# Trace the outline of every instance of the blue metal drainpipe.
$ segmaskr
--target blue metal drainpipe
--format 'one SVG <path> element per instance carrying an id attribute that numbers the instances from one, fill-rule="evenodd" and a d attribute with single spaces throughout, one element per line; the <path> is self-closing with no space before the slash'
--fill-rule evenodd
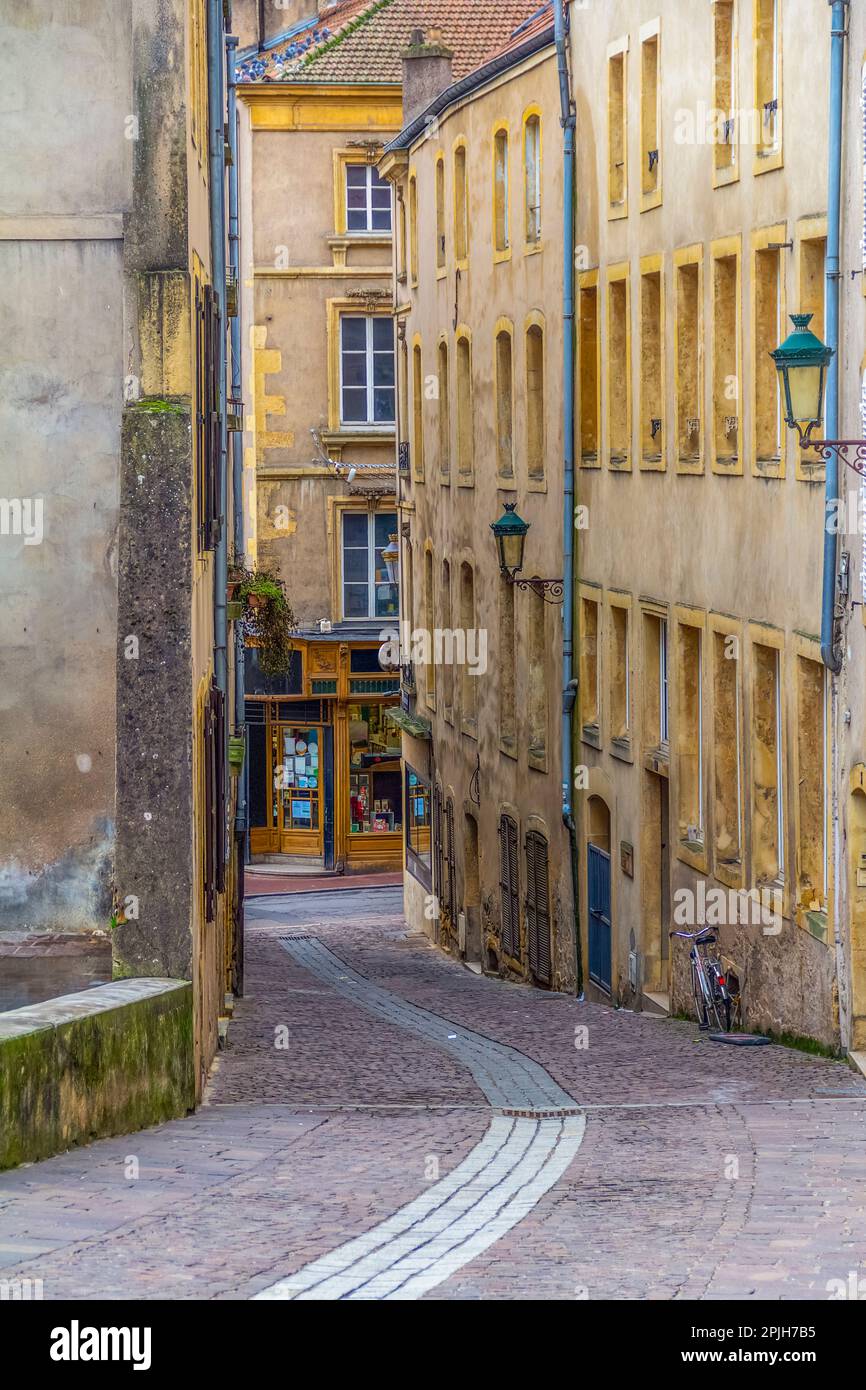
<path id="1" fill-rule="evenodd" d="M 228 126 L 233 158 L 228 170 L 229 206 L 229 229 L 228 233 L 229 263 L 235 277 L 238 298 L 237 315 L 231 319 L 231 358 L 232 396 L 235 401 L 242 399 L 241 356 L 241 295 L 239 231 L 237 110 L 235 65 L 238 40 L 236 36 L 226 35 L 226 62 L 228 101 Z M 233 551 L 240 556 L 244 550 L 243 477 L 243 434 L 233 430 L 231 440 L 233 514 Z M 239 728 L 245 724 L 244 712 L 245 700 L 244 644 L 242 626 L 235 626 L 235 725 Z M 245 833 L 247 820 L 246 772 L 248 764 L 246 758 L 243 771 L 238 780 L 238 797 L 235 828 L 238 833 Z"/>
<path id="2" fill-rule="evenodd" d="M 221 330 L 219 337 L 219 380 L 221 399 L 221 441 L 218 490 L 220 523 L 219 536 L 214 552 L 214 664 L 216 684 L 226 698 L 227 692 L 227 620 L 226 605 L 227 549 L 226 519 L 227 513 L 227 482 L 226 337 L 225 166 L 224 133 L 225 112 L 223 71 L 224 55 L 224 21 L 222 0 L 208 0 L 208 64 L 211 249 L 211 278 L 219 307 Z M 223 750 L 228 778 L 228 749 Z"/>
<path id="3" fill-rule="evenodd" d="M 562 311 L 563 345 L 563 561 L 564 595 L 562 611 L 563 631 L 562 643 L 563 683 L 561 739 L 562 807 L 563 820 L 570 837 L 574 918 L 576 994 L 583 991 L 582 962 L 579 921 L 579 873 L 573 803 L 572 744 L 572 720 L 575 701 L 575 682 L 573 676 L 574 600 L 574 490 L 575 370 L 575 131 L 576 121 L 569 80 L 564 0 L 554 0 L 555 43 L 557 56 L 563 135 L 563 302 Z"/>
<path id="4" fill-rule="evenodd" d="M 825 424 L 826 438 L 839 438 L 839 287 L 844 61 L 845 15 L 848 0 L 831 0 L 831 26 L 828 195 L 827 208 L 828 227 L 826 261 L 825 331 L 828 346 L 834 349 L 827 373 Z M 834 642 L 837 568 L 838 562 L 836 529 L 826 524 L 839 494 L 839 464 L 835 452 L 826 463 L 821 628 L 821 653 L 824 664 L 836 675 L 841 670 L 842 660 Z"/>

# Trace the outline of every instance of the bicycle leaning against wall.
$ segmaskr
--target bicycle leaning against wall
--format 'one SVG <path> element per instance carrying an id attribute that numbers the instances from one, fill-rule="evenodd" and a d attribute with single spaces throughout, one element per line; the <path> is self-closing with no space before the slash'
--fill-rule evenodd
<path id="1" fill-rule="evenodd" d="M 718 943 L 718 939 L 711 928 L 705 927 L 696 932 L 671 931 L 669 936 L 682 938 L 691 942 L 690 956 L 692 989 L 698 1023 L 701 1029 L 710 1029 L 714 1021 L 718 1032 L 730 1032 L 732 1017 L 732 997 L 720 959 L 709 950 Z"/>

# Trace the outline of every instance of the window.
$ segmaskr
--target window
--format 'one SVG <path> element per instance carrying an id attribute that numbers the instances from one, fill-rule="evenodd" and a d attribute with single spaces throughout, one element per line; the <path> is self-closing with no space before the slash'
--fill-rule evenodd
<path id="1" fill-rule="evenodd" d="M 507 752 L 516 756 L 516 714 L 515 681 L 516 654 L 515 639 L 515 585 L 503 581 L 499 587 L 499 647 L 500 745 Z"/>
<path id="2" fill-rule="evenodd" d="M 753 252 L 753 371 L 754 375 L 753 418 L 754 472 L 765 476 L 782 477 L 784 472 L 784 427 L 777 370 L 770 354 L 784 336 L 784 300 L 781 251 L 771 244 L 785 241 L 786 232 L 783 226 L 756 234 Z"/>
<path id="3" fill-rule="evenodd" d="M 452 926 L 456 925 L 457 918 L 456 895 L 457 888 L 456 879 L 456 845 L 455 840 L 453 799 L 449 796 L 446 803 L 445 814 L 447 879 L 448 889 L 447 909 L 447 916 Z"/>
<path id="4" fill-rule="evenodd" d="M 391 317 L 343 315 L 340 320 L 341 350 L 341 424 L 391 426 L 395 420 L 395 368 L 393 326 Z"/>
<path id="5" fill-rule="evenodd" d="M 472 566 L 464 561 L 460 567 L 460 624 L 464 634 L 464 638 L 468 646 L 470 633 L 474 633 L 476 627 L 475 610 L 474 576 Z M 477 681 L 468 662 L 464 662 L 461 667 L 462 723 L 463 731 L 474 735 L 476 731 L 477 711 Z"/>
<path id="6" fill-rule="evenodd" d="M 641 30 L 641 89 L 640 120 L 642 163 L 642 209 L 646 210 L 658 206 L 661 201 L 660 98 L 661 94 L 660 73 L 660 45 L 659 22 L 655 21 Z"/>
<path id="7" fill-rule="evenodd" d="M 677 470 L 684 473 L 699 473 L 703 469 L 702 446 L 703 320 L 701 247 L 691 247 L 674 253 L 675 301 L 675 382 Z"/>
<path id="8" fill-rule="evenodd" d="M 754 873 L 757 884 L 783 882 L 785 873 L 783 743 L 780 650 L 756 641 L 752 648 L 752 850 Z"/>
<path id="9" fill-rule="evenodd" d="M 429 659 L 425 668 L 425 696 L 428 705 L 435 709 L 435 668 L 434 655 L 435 605 L 433 570 L 433 550 L 427 545 L 424 556 L 424 588 L 425 626 L 429 645 L 428 650 Z"/>
<path id="10" fill-rule="evenodd" d="M 526 916 L 527 938 L 530 971 L 535 980 L 549 985 L 551 978 L 550 911 L 549 888 L 548 845 L 546 838 L 535 830 L 527 832 L 525 843 L 526 875 Z"/>
<path id="11" fill-rule="evenodd" d="M 607 392 L 609 419 L 608 442 L 609 468 L 626 470 L 631 467 L 630 454 L 631 413 L 630 394 L 630 354 L 628 265 L 622 265 L 608 269 L 608 349 Z"/>
<path id="12" fill-rule="evenodd" d="M 401 442 L 408 442 L 409 436 L 409 405 L 408 401 L 409 387 L 409 349 L 404 337 L 400 339 L 400 356 L 401 364 L 399 376 L 399 382 L 400 438 Z"/>
<path id="13" fill-rule="evenodd" d="M 640 687 L 642 703 L 642 734 L 644 751 L 667 753 L 668 727 L 667 620 L 656 612 L 645 609 L 642 614 L 643 650 L 643 677 Z"/>
<path id="14" fill-rule="evenodd" d="M 398 530 L 396 513 L 379 512 L 373 513 L 344 511 L 342 521 L 342 565 L 343 619 L 394 616 L 398 611 L 398 587 L 389 581 L 382 553 Z"/>
<path id="15" fill-rule="evenodd" d="M 724 868 L 740 867 L 742 857 L 742 787 L 741 726 L 739 664 L 739 635 L 732 629 L 716 629 L 712 633 L 713 730 L 712 735 L 713 763 L 713 793 L 714 861 L 717 874 Z"/>
<path id="16" fill-rule="evenodd" d="M 448 560 L 443 560 L 441 569 L 440 616 L 443 633 L 452 631 L 451 568 Z M 444 692 L 444 702 L 443 715 L 447 721 L 453 722 L 454 685 L 454 669 L 453 662 L 444 662 L 442 668 Z"/>
<path id="17" fill-rule="evenodd" d="M 444 271 L 446 263 L 445 201 L 445 170 L 444 155 L 439 155 L 436 160 L 435 175 L 436 215 L 436 262 L 437 270 Z"/>
<path id="18" fill-rule="evenodd" d="M 398 239 L 398 280 L 401 284 L 405 284 L 407 278 L 408 262 L 407 229 L 406 204 L 400 188 L 398 192 L 398 226 L 399 230 Z"/>
<path id="19" fill-rule="evenodd" d="M 191 140 L 196 149 L 202 169 L 206 171 L 208 166 L 208 118 L 207 27 L 204 0 L 192 0 L 190 8 L 191 42 L 190 74 L 191 96 L 190 102 L 191 118 Z"/>
<path id="20" fill-rule="evenodd" d="M 608 54 L 608 192 L 609 212 L 611 216 L 625 216 L 627 208 L 627 150 L 626 127 L 627 98 L 626 87 L 626 52 L 627 40 L 621 40 L 618 46 L 619 50 Z"/>
<path id="21" fill-rule="evenodd" d="M 526 366 L 526 391 L 527 469 L 529 480 L 543 481 L 545 474 L 545 387 L 544 364 L 544 331 L 541 323 L 533 323 L 527 328 L 525 342 Z"/>
<path id="22" fill-rule="evenodd" d="M 702 628 L 680 620 L 677 625 L 677 717 L 675 730 L 678 782 L 677 810 L 680 843 L 690 849 L 702 851 L 704 841 L 702 720 L 703 712 L 702 653 Z"/>
<path id="23" fill-rule="evenodd" d="M 631 691 L 629 640 L 629 610 L 619 598 L 610 603 L 610 657 L 609 680 L 610 722 L 610 736 L 613 742 L 626 746 L 630 739 L 630 713 Z"/>
<path id="24" fill-rule="evenodd" d="M 658 624 L 658 661 L 659 683 L 659 742 L 662 746 L 669 743 L 669 695 L 668 672 L 668 624 L 666 619 L 659 619 Z"/>
<path id="25" fill-rule="evenodd" d="M 408 183 L 409 205 L 409 272 L 411 284 L 415 286 L 418 282 L 418 230 L 417 207 L 417 180 L 414 172 L 410 177 Z"/>
<path id="26" fill-rule="evenodd" d="M 431 784 L 407 763 L 405 767 L 406 852 L 407 868 L 428 890 L 432 890 L 431 803 Z"/>
<path id="27" fill-rule="evenodd" d="M 597 271 L 581 276 L 578 303 L 578 340 L 580 396 L 580 459 L 582 467 L 597 467 L 599 463 L 599 386 L 599 360 L 600 342 L 599 337 Z"/>
<path id="28" fill-rule="evenodd" d="M 717 115 L 717 124 L 714 134 L 714 182 L 716 186 L 729 182 L 737 177 L 736 80 L 736 0 L 715 0 L 713 18 L 714 36 L 713 108 Z"/>
<path id="29" fill-rule="evenodd" d="M 779 24 L 779 0 L 755 0 L 755 109 L 759 127 L 756 145 L 755 172 L 762 172 L 764 168 L 778 168 L 781 162 L 781 102 L 780 79 L 781 47 Z"/>
<path id="30" fill-rule="evenodd" d="M 509 208 L 509 164 L 508 135 L 507 127 L 501 127 L 494 132 L 494 248 L 497 258 L 502 259 L 508 254 L 510 245 Z"/>
<path id="31" fill-rule="evenodd" d="M 713 428 L 712 440 L 713 446 L 712 464 L 714 472 L 740 474 L 742 470 L 739 443 L 741 422 L 739 416 L 740 397 L 739 392 L 741 349 L 740 344 L 740 261 L 739 238 L 713 243 L 712 254 L 713 363 L 712 370 Z"/>
<path id="32" fill-rule="evenodd" d="M 497 423 L 497 470 L 500 477 L 513 478 L 513 383 L 512 334 L 510 326 L 504 326 L 497 332 L 495 346 L 495 388 Z"/>
<path id="33" fill-rule="evenodd" d="M 196 414 L 195 429 L 197 537 L 199 551 L 210 551 L 217 542 L 220 530 L 218 488 L 221 445 L 221 394 L 219 378 L 220 311 L 217 299 L 211 286 L 202 285 L 196 273 L 195 280 L 196 391 Z"/>
<path id="34" fill-rule="evenodd" d="M 468 254 L 468 193 L 466 147 L 464 143 L 458 143 L 454 150 L 454 218 L 455 256 L 458 266 L 465 268 Z"/>
<path id="35" fill-rule="evenodd" d="M 504 954 L 515 961 L 520 959 L 520 919 L 518 861 L 518 830 L 516 822 L 510 816 L 502 814 L 499 821 L 501 931 L 501 948 Z"/>
<path id="36" fill-rule="evenodd" d="M 347 711 L 350 756 L 349 779 L 350 834 L 388 834 L 402 831 L 402 789 L 399 763 L 401 755 L 399 730 L 387 716 L 390 707 L 382 704 L 348 704 Z"/>
<path id="37" fill-rule="evenodd" d="M 451 460 L 449 359 L 447 342 L 443 339 L 438 346 L 438 420 L 439 466 L 440 474 L 444 481 L 450 477 Z"/>
<path id="38" fill-rule="evenodd" d="M 422 351 L 420 342 L 416 341 L 413 346 L 412 357 L 413 369 L 412 373 L 413 391 L 413 469 L 415 480 L 423 481 L 425 468 L 424 453 L 424 436 L 423 405 L 424 401 Z"/>
<path id="39" fill-rule="evenodd" d="M 599 604 L 597 600 L 582 595 L 581 607 L 580 679 L 579 684 L 581 719 L 584 737 L 589 733 L 590 741 L 597 744 L 600 730 L 600 719 Z"/>
<path id="40" fill-rule="evenodd" d="M 546 770 L 548 731 L 548 700 L 546 622 L 548 605 L 544 601 L 543 595 L 531 590 L 527 596 L 528 639 L 528 711 L 529 762 L 540 770 Z"/>
<path id="41" fill-rule="evenodd" d="M 458 471 L 463 481 L 470 481 L 474 466 L 474 447 L 471 372 L 471 347 L 468 333 L 458 333 L 456 346 L 457 392 L 457 453 Z"/>
<path id="42" fill-rule="evenodd" d="M 826 689 L 825 669 L 822 662 L 797 656 L 797 746 L 798 762 L 797 791 L 798 805 L 797 897 L 799 905 L 806 911 L 825 911 L 827 903 L 826 804 L 827 768 Z"/>
<path id="43" fill-rule="evenodd" d="M 662 471 L 665 466 L 664 402 L 665 397 L 663 359 L 664 347 L 663 295 L 662 288 L 661 257 L 649 257 L 641 261 L 640 293 L 641 297 L 640 414 L 641 452 L 640 466 L 647 470 Z"/>
<path id="44" fill-rule="evenodd" d="M 825 324 L 826 250 L 826 219 L 809 219 L 800 224 L 798 272 L 799 285 L 798 304 L 799 312 L 812 314 L 811 330 L 823 341 Z M 797 476 L 815 480 L 824 476 L 824 462 L 810 462 L 810 452 L 797 450 Z M 811 436 L 819 440 L 824 432 L 816 428 Z"/>
<path id="45" fill-rule="evenodd" d="M 524 163 L 525 241 L 528 247 L 536 246 L 541 241 L 541 126 L 540 117 L 536 112 L 525 117 L 524 128 Z"/>
<path id="46" fill-rule="evenodd" d="M 391 234 L 391 193 L 390 184 L 380 178 L 376 168 L 371 165 L 351 164 L 345 165 L 346 189 L 346 230 L 350 232 Z"/>

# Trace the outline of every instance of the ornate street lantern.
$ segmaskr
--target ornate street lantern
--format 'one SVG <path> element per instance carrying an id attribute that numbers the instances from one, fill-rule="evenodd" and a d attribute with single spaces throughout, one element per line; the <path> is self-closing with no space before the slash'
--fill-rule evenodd
<path id="1" fill-rule="evenodd" d="M 794 330 L 779 347 L 770 353 L 779 373 L 785 407 L 785 420 L 789 428 L 796 428 L 802 445 L 808 444 L 813 431 L 821 426 L 823 415 L 823 403 L 827 369 L 835 351 L 821 341 L 810 329 L 811 314 L 792 314 Z"/>
<path id="2" fill-rule="evenodd" d="M 503 576 L 513 582 L 523 566 L 525 540 L 530 524 L 524 521 L 516 512 L 516 503 L 506 503 L 504 515 L 496 522 L 490 525 L 497 542 L 500 570 Z"/>

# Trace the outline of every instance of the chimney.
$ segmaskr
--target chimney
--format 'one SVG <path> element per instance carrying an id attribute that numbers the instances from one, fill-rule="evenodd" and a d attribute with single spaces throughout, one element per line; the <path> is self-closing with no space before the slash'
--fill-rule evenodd
<path id="1" fill-rule="evenodd" d="M 402 54 L 402 113 L 404 126 L 408 125 L 424 110 L 453 82 L 453 52 L 442 43 L 439 29 L 432 29 L 427 40 L 422 29 L 414 29 L 411 34 L 408 47 Z"/>

